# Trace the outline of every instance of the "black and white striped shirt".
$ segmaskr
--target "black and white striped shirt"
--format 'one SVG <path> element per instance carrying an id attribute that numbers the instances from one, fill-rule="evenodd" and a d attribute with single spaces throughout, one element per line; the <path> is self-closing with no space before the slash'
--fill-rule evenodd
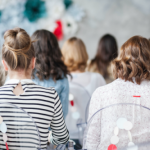
<path id="1" fill-rule="evenodd" d="M 21 108 L 27 112 L 32 117 L 36 124 L 39 131 L 40 136 L 41 140 L 41 148 L 44 149 L 47 147 L 48 137 L 48 132 L 49 134 L 48 128 L 51 127 L 53 137 L 54 137 L 52 142 L 56 145 L 66 143 L 69 139 L 69 134 L 65 123 L 63 118 L 62 107 L 59 97 L 57 93 L 54 89 L 55 88 L 46 88 L 39 86 L 35 84 L 29 79 L 25 79 L 20 81 L 16 79 L 12 79 L 8 81 L 7 81 L 5 85 L 1 87 L 0 88 L 0 102 L 5 102 L 13 104 Z M 32 133 L 32 128 L 29 127 L 27 131 L 26 129 L 26 138 L 31 138 L 30 143 L 26 142 L 25 143 L 26 139 L 24 137 L 22 140 L 18 141 L 13 138 L 13 134 L 15 136 L 13 132 L 16 132 L 14 128 L 14 126 L 15 126 L 19 124 L 23 121 L 25 122 L 29 120 L 25 117 L 25 116 L 18 113 L 17 120 L 12 113 L 8 111 L 12 109 L 9 109 L 8 107 L 7 111 L 1 111 L 2 108 L 0 106 L 0 115 L 4 118 L 4 122 L 9 125 L 8 130 L 7 128 L 8 143 L 9 149 L 16 149 L 14 150 L 20 149 L 18 145 L 22 145 L 22 146 L 21 150 L 24 149 L 31 149 L 34 144 L 36 143 L 35 140 L 38 136 L 36 134 Z M 20 82 L 24 91 L 24 93 L 18 96 L 16 96 L 13 92 L 14 89 L 19 83 Z M 0 133 L 0 149 L 6 148 L 5 147 L 5 145 L 2 139 L 2 133 Z M 5 118 L 9 118 L 10 119 L 5 119 Z M 23 133 L 18 133 L 21 134 L 25 134 Z"/>

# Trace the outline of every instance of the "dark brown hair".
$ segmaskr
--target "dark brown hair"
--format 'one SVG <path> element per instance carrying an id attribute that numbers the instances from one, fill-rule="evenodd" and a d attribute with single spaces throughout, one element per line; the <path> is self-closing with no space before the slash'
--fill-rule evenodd
<path id="1" fill-rule="evenodd" d="M 54 81 L 64 78 L 62 77 L 66 77 L 69 72 L 63 62 L 62 57 L 61 50 L 60 50 L 58 42 L 54 34 L 49 31 L 45 30 L 38 30 L 34 32 L 31 38 L 35 40 L 36 39 L 37 41 L 33 43 L 33 45 L 35 49 L 36 57 L 35 72 L 33 72 L 33 78 L 36 71 L 36 73 L 37 77 L 41 80 L 45 79 L 49 79 L 51 76 Z"/>
<path id="2" fill-rule="evenodd" d="M 90 64 L 89 67 L 89 68 L 93 66 L 92 65 L 96 64 L 98 71 L 105 77 L 103 78 L 107 78 L 108 76 L 107 68 L 111 61 L 118 56 L 118 49 L 116 40 L 112 35 L 108 34 L 105 35 L 101 38 L 99 42 L 97 51 L 96 56 L 92 59 Z"/>
<path id="3" fill-rule="evenodd" d="M 24 29 L 18 28 L 14 28 L 14 29 L 6 31 L 4 35 L 4 43 L 2 49 L 2 59 L 4 59 L 7 63 L 11 70 L 20 69 L 28 69 L 30 63 L 32 58 L 35 57 L 35 54 L 31 39 L 30 38 L 30 37 Z"/>
<path id="4" fill-rule="evenodd" d="M 147 39 L 140 36 L 133 36 L 122 45 L 119 56 L 113 62 L 114 66 L 113 70 L 115 78 L 119 78 L 131 81 L 133 82 L 133 77 L 135 77 L 135 80 L 137 84 L 140 84 L 142 80 L 146 79 L 150 80 L 150 43 Z"/>

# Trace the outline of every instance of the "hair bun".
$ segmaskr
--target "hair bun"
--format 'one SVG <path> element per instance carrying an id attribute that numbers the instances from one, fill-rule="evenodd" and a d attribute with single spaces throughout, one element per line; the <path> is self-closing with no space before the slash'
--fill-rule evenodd
<path id="1" fill-rule="evenodd" d="M 6 31 L 4 35 L 4 39 L 5 41 L 4 46 L 9 50 L 15 52 L 20 53 L 24 52 L 25 53 L 30 49 L 32 41 L 31 43 L 31 41 L 30 37 L 25 30 L 24 30 L 20 28 L 14 28 L 16 29 Z"/>
<path id="2" fill-rule="evenodd" d="M 15 62 L 13 66 L 15 66 L 10 68 L 16 68 L 18 64 L 20 64 L 21 61 L 25 61 L 25 65 L 23 65 L 20 67 L 23 68 L 22 66 L 26 66 L 24 67 L 26 68 L 28 60 L 26 60 L 31 58 L 29 57 L 31 57 L 29 53 L 30 53 L 30 50 L 33 50 L 33 52 L 32 56 L 34 56 L 34 49 L 32 45 L 31 39 L 30 37 L 24 29 L 18 28 L 14 28 L 14 29 L 6 31 L 4 35 L 4 40 L 5 40 L 2 51 L 3 53 L 3 58 L 7 57 L 5 55 L 7 52 L 11 58 L 9 59 L 13 59 L 15 60 L 11 63 Z"/>

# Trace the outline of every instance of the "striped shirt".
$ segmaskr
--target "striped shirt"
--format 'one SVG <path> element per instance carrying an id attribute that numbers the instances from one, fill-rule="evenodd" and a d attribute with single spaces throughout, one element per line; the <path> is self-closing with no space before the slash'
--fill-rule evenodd
<path id="1" fill-rule="evenodd" d="M 36 124 L 39 131 L 41 144 L 41 148 L 44 149 L 47 147 L 48 138 L 49 130 L 48 132 L 48 127 L 50 127 L 52 131 L 53 141 L 51 142 L 55 145 L 61 144 L 65 144 L 69 139 L 69 134 L 63 117 L 62 106 L 57 93 L 54 88 L 44 88 L 33 83 L 33 81 L 29 79 L 25 79 L 20 81 L 16 79 L 12 79 L 8 81 L 7 81 L 5 85 L 1 87 L 0 88 L 0 102 L 5 102 L 13 104 L 21 108 L 27 112 L 33 119 Z M 15 140 L 12 135 L 16 132 L 14 128 L 14 126 L 20 125 L 20 123 L 29 121 L 25 115 L 20 116 L 19 112 L 17 118 L 13 115 L 8 107 L 7 111 L 1 111 L 2 107 L 0 107 L 0 115 L 4 118 L 4 122 L 5 122 L 8 128 L 7 130 L 8 142 L 9 149 L 21 149 L 17 147 L 22 146 L 21 150 L 29 149 L 33 148 L 36 144 L 39 145 L 35 141 L 36 138 L 37 140 L 37 134 L 32 134 L 32 128 L 29 127 L 27 131 L 26 129 L 26 137 L 31 138 L 30 143 L 26 142 L 25 143 L 26 139 L 23 138 L 23 139 L 19 141 Z M 23 91 L 25 92 L 21 94 L 22 95 L 16 96 L 13 92 L 14 88 L 19 84 L 19 81 L 21 83 Z M 0 149 L 6 148 L 2 138 L 2 134 L 0 131 Z M 6 117 L 10 118 L 9 119 L 9 126 L 8 127 L 7 121 Z M 18 134 L 22 134 L 24 133 L 20 133 Z"/>

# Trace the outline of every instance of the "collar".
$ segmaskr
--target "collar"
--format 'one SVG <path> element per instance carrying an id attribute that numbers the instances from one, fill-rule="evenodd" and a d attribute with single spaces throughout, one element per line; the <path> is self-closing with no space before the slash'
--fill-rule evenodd
<path id="1" fill-rule="evenodd" d="M 17 84 L 21 82 L 21 84 L 34 83 L 31 79 L 21 79 L 23 80 L 15 79 L 10 79 L 4 84 Z"/>

